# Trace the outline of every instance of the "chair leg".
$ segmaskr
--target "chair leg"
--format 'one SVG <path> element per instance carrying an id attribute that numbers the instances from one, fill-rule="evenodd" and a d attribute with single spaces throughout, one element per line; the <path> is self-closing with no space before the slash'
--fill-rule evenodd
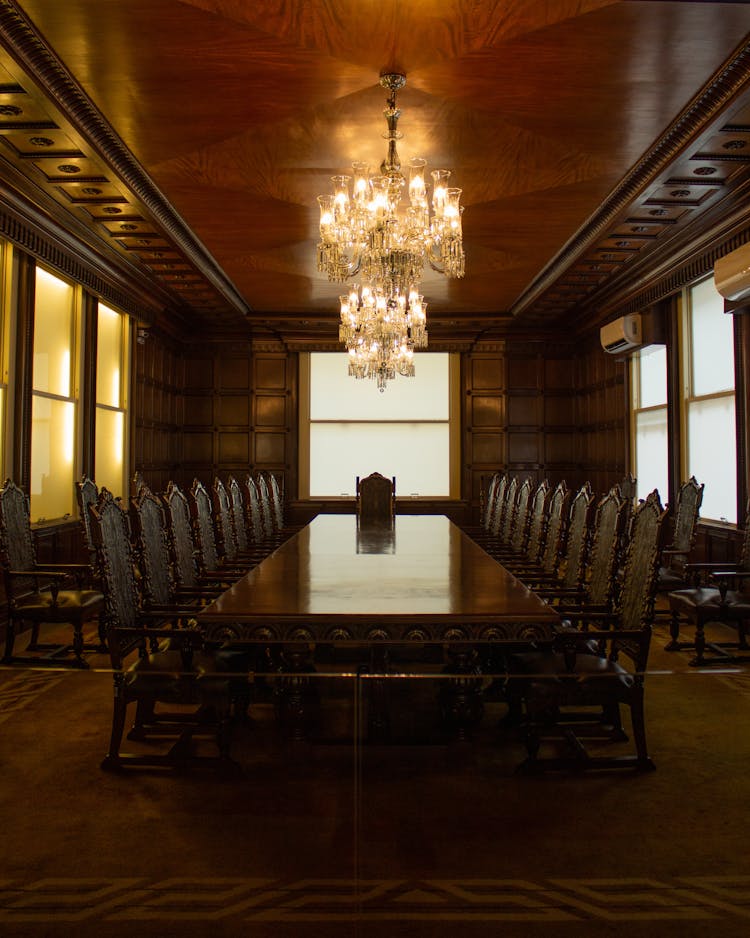
<path id="1" fill-rule="evenodd" d="M 13 660 L 13 654 L 15 639 L 15 622 L 14 617 L 10 616 L 7 623 L 6 630 L 5 648 L 2 663 L 5 664 L 10 664 Z"/>
<path id="2" fill-rule="evenodd" d="M 627 741 L 628 737 L 622 725 L 619 703 L 615 702 L 603 705 L 603 723 L 611 728 L 611 733 L 610 737 L 612 741 Z"/>
<path id="3" fill-rule="evenodd" d="M 84 662 L 83 655 L 84 640 L 83 639 L 83 626 L 82 621 L 78 620 L 73 623 L 73 650 L 76 661 L 80 666 L 87 667 L 86 663 Z"/>
<path id="4" fill-rule="evenodd" d="M 638 768 L 642 770 L 652 770 L 656 767 L 648 755 L 646 738 L 643 695 L 642 687 L 640 693 L 635 696 L 631 703 L 631 718 L 633 730 L 633 736 L 636 749 Z"/>
<path id="5" fill-rule="evenodd" d="M 678 613 L 674 611 L 671 613 L 670 626 L 670 640 L 665 647 L 665 651 L 675 651 L 680 650 L 679 634 L 680 632 L 680 622 Z"/>
<path id="6" fill-rule="evenodd" d="M 694 645 L 695 649 L 695 655 L 689 663 L 693 666 L 703 666 L 705 663 L 705 652 L 706 644 L 704 626 L 704 622 L 699 618 L 696 622 Z"/>
<path id="7" fill-rule="evenodd" d="M 146 734 L 146 727 L 154 723 L 155 704 L 153 699 L 141 698 L 136 701 L 136 709 L 133 726 L 128 734 L 128 739 L 133 740 L 143 739 Z"/>
<path id="8" fill-rule="evenodd" d="M 101 769 L 115 769 L 120 767 L 119 753 L 124 729 L 127 705 L 122 687 L 115 684 L 112 726 L 108 753 L 101 764 Z"/>
<path id="9" fill-rule="evenodd" d="M 29 650 L 36 650 L 38 646 L 39 641 L 39 637 L 40 623 L 34 622 L 32 624 L 30 640 L 27 646 Z"/>
<path id="10" fill-rule="evenodd" d="M 737 629 L 738 627 L 738 646 L 740 649 L 747 650 L 750 646 L 747 641 L 747 621 L 742 619 L 738 621 Z"/>

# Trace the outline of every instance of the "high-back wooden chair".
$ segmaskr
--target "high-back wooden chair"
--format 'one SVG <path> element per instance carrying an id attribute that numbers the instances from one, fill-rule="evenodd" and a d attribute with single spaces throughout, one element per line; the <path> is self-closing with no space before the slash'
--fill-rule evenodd
<path id="1" fill-rule="evenodd" d="M 739 555 L 736 561 L 687 563 L 686 575 L 695 579 L 695 586 L 670 592 L 668 596 L 671 618 L 670 628 L 671 638 L 665 649 L 671 651 L 693 647 L 695 653 L 690 663 L 695 666 L 701 666 L 714 662 L 745 661 L 750 648 L 746 637 L 750 626 L 750 501 L 748 501 Z M 736 639 L 707 641 L 705 627 L 712 622 L 732 625 L 739 632 Z M 680 625 L 687 620 L 695 627 L 694 640 L 680 641 Z M 707 658 L 706 651 L 712 652 Z"/>
<path id="2" fill-rule="evenodd" d="M 87 666 L 83 657 L 84 651 L 101 651 L 104 645 L 103 623 L 99 623 L 99 644 L 85 644 L 83 633 L 84 625 L 97 619 L 103 609 L 103 596 L 100 590 L 82 587 L 83 582 L 92 580 L 92 568 L 87 564 L 41 564 L 37 562 L 35 546 L 30 524 L 29 501 L 24 492 L 9 478 L 0 489 L 0 562 L 3 568 L 8 615 L 3 663 L 60 664 L 82 668 Z M 62 623 L 72 625 L 72 644 L 53 644 L 38 641 L 42 623 Z M 18 655 L 15 651 L 16 634 L 25 624 L 31 624 L 31 634 L 27 650 L 41 655 Z"/>
<path id="3" fill-rule="evenodd" d="M 656 492 L 652 492 L 634 511 L 622 586 L 615 608 L 610 612 L 591 612 L 578 617 L 578 629 L 563 628 L 556 637 L 551 650 L 536 655 L 533 662 L 534 674 L 523 685 L 527 758 L 524 768 L 530 771 L 545 769 L 594 769 L 633 768 L 641 771 L 655 768 L 647 749 L 644 706 L 644 683 L 651 637 L 659 557 L 667 514 L 663 509 Z M 584 745 L 581 729 L 595 733 L 609 742 L 622 742 L 628 740 L 619 713 L 622 706 L 629 708 L 635 752 L 630 754 L 591 754 Z M 550 758 L 539 759 L 540 741 L 551 736 L 564 747 Z"/>
<path id="4" fill-rule="evenodd" d="M 146 611 L 141 607 L 127 519 L 120 506 L 106 489 L 102 489 L 95 505 L 90 507 L 92 536 L 98 554 L 106 605 L 107 634 L 114 684 L 113 714 L 109 748 L 101 768 L 117 770 L 127 767 L 165 767 L 184 768 L 191 765 L 232 766 L 229 756 L 229 721 L 231 709 L 231 678 L 216 672 L 211 655 L 206 651 L 201 633 L 190 619 L 162 611 Z M 166 739 L 170 745 L 166 751 L 121 752 L 127 710 L 135 703 L 135 720 L 128 738 L 132 740 Z M 197 755 L 191 746 L 193 735 L 208 731 L 216 738 L 218 756 Z M 162 709 L 179 705 L 179 710 Z"/>
<path id="5" fill-rule="evenodd" d="M 571 503 L 564 550 L 561 557 L 560 568 L 551 576 L 545 574 L 520 576 L 523 580 L 533 587 L 536 592 L 551 600 L 560 600 L 568 593 L 577 594 L 582 588 L 585 575 L 587 553 L 590 546 L 590 537 L 594 519 L 595 499 L 590 483 L 586 482 L 574 496 Z"/>
<path id="6" fill-rule="evenodd" d="M 689 480 L 681 485 L 677 491 L 673 516 L 673 526 L 671 542 L 662 552 L 657 584 L 657 593 L 664 593 L 688 587 L 687 564 L 694 545 L 696 529 L 703 497 L 704 485 L 698 483 L 693 475 Z"/>
<path id="7" fill-rule="evenodd" d="M 390 479 L 378 472 L 374 472 L 364 478 L 356 477 L 356 495 L 357 513 L 360 524 L 391 524 L 395 511 L 395 502 L 396 480 L 394 476 Z"/>

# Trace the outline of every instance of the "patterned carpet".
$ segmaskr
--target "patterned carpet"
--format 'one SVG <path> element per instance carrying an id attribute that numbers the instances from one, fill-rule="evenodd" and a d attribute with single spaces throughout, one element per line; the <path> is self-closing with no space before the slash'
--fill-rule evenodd
<path id="1" fill-rule="evenodd" d="M 0 888 L 0 934 L 11 936 L 164 936 L 298 936 L 302 938 L 378 936 L 520 936 L 744 936 L 750 926 L 747 771 L 750 760 L 750 668 L 745 665 L 699 670 L 688 668 L 689 653 L 664 654 L 665 630 L 656 633 L 647 690 L 648 730 L 657 771 L 646 775 L 552 776 L 531 779 L 514 774 L 522 749 L 499 745 L 494 711 L 487 710 L 484 734 L 459 752 L 435 744 L 364 748 L 328 741 L 291 752 L 274 739 L 273 721 L 255 720 L 238 740 L 237 756 L 245 769 L 243 779 L 220 781 L 209 775 L 109 775 L 98 769 L 109 731 L 112 685 L 107 672 L 0 669 L 0 816 L 4 817 Z"/>

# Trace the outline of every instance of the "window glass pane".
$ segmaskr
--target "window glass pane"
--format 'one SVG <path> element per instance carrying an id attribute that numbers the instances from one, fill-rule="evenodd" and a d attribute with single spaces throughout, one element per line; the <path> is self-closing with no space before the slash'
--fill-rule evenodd
<path id="1" fill-rule="evenodd" d="M 423 496 L 449 496 L 449 424 L 443 423 L 360 424 L 352 423 L 312 424 L 310 428 L 310 496 L 355 495 L 355 476 L 363 477 L 376 470 L 387 477 L 396 476 L 396 494 L 401 497 L 417 494 Z"/>
<path id="2" fill-rule="evenodd" d="M 449 357 L 447 353 L 419 355 L 415 357 L 416 376 L 411 378 L 398 377 L 393 381 L 388 381 L 385 392 L 379 393 L 375 382 L 369 379 L 357 380 L 348 375 L 348 354 L 314 353 L 310 355 L 311 373 L 310 417 L 314 420 L 388 420 L 407 419 L 428 420 L 432 419 L 447 420 L 449 415 L 449 382 L 448 377 Z"/>
<path id="3" fill-rule="evenodd" d="M 656 488 L 660 494 L 663 503 L 666 499 L 668 490 L 668 455 L 667 432 L 667 407 L 636 414 L 636 459 L 635 472 L 637 480 L 637 493 L 639 498 L 644 498 Z"/>
<path id="4" fill-rule="evenodd" d="M 98 314 L 97 351 L 97 382 L 96 403 L 115 407 L 121 406 L 121 378 L 123 318 L 119 313 L 99 303 Z"/>
<path id="5" fill-rule="evenodd" d="M 96 411 L 96 437 L 95 478 L 98 486 L 107 488 L 116 496 L 123 496 L 124 464 L 123 442 L 124 438 L 124 415 L 122 411 L 114 411 L 103 409 L 98 407 Z"/>
<path id="6" fill-rule="evenodd" d="M 667 363 L 665 346 L 652 346 L 639 352 L 640 370 L 640 407 L 651 407 L 667 403 Z"/>
<path id="7" fill-rule="evenodd" d="M 705 484 L 701 513 L 702 517 L 716 520 L 723 519 L 736 524 L 736 481 L 735 405 L 733 397 L 728 396 L 710 400 L 693 402 L 688 405 L 688 459 L 687 476 L 694 475 L 698 481 Z"/>
<path id="8" fill-rule="evenodd" d="M 734 389 L 734 362 L 733 317 L 724 313 L 723 300 L 715 288 L 712 277 L 690 289 L 691 327 L 692 389 L 692 397 Z"/>
<path id="9" fill-rule="evenodd" d="M 73 325 L 73 287 L 38 267 L 36 273 L 36 294 L 34 320 L 33 389 L 67 397 L 71 395 Z"/>
<path id="10" fill-rule="evenodd" d="M 31 480 L 30 503 L 32 521 L 62 517 L 73 512 L 74 483 L 75 403 L 34 396 L 32 402 Z"/>

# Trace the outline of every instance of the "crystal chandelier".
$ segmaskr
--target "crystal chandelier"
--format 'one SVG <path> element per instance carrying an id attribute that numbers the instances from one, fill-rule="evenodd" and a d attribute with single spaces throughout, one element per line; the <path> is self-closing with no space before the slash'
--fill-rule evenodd
<path id="1" fill-rule="evenodd" d="M 434 169 L 431 207 L 427 195 L 425 159 L 415 157 L 409 161 L 409 206 L 401 211 L 402 192 L 406 185 L 397 150 L 399 111 L 396 106 L 396 93 L 406 82 L 404 74 L 381 75 L 380 84 L 390 92 L 384 114 L 387 125 L 388 154 L 380 166 L 380 175 L 371 176 L 369 166 L 363 162 L 353 162 L 351 175 L 332 176 L 333 193 L 319 196 L 321 241 L 318 246 L 318 268 L 330 281 L 343 282 L 356 277 L 361 281 L 341 297 L 339 338 L 350 354 L 349 374 L 357 378 L 374 378 L 381 392 L 395 375 L 414 376 L 413 350 L 427 347 L 426 306 L 418 288 L 426 265 L 452 279 L 464 276 L 464 257 L 461 222 L 460 189 L 447 186 L 451 171 Z"/>

